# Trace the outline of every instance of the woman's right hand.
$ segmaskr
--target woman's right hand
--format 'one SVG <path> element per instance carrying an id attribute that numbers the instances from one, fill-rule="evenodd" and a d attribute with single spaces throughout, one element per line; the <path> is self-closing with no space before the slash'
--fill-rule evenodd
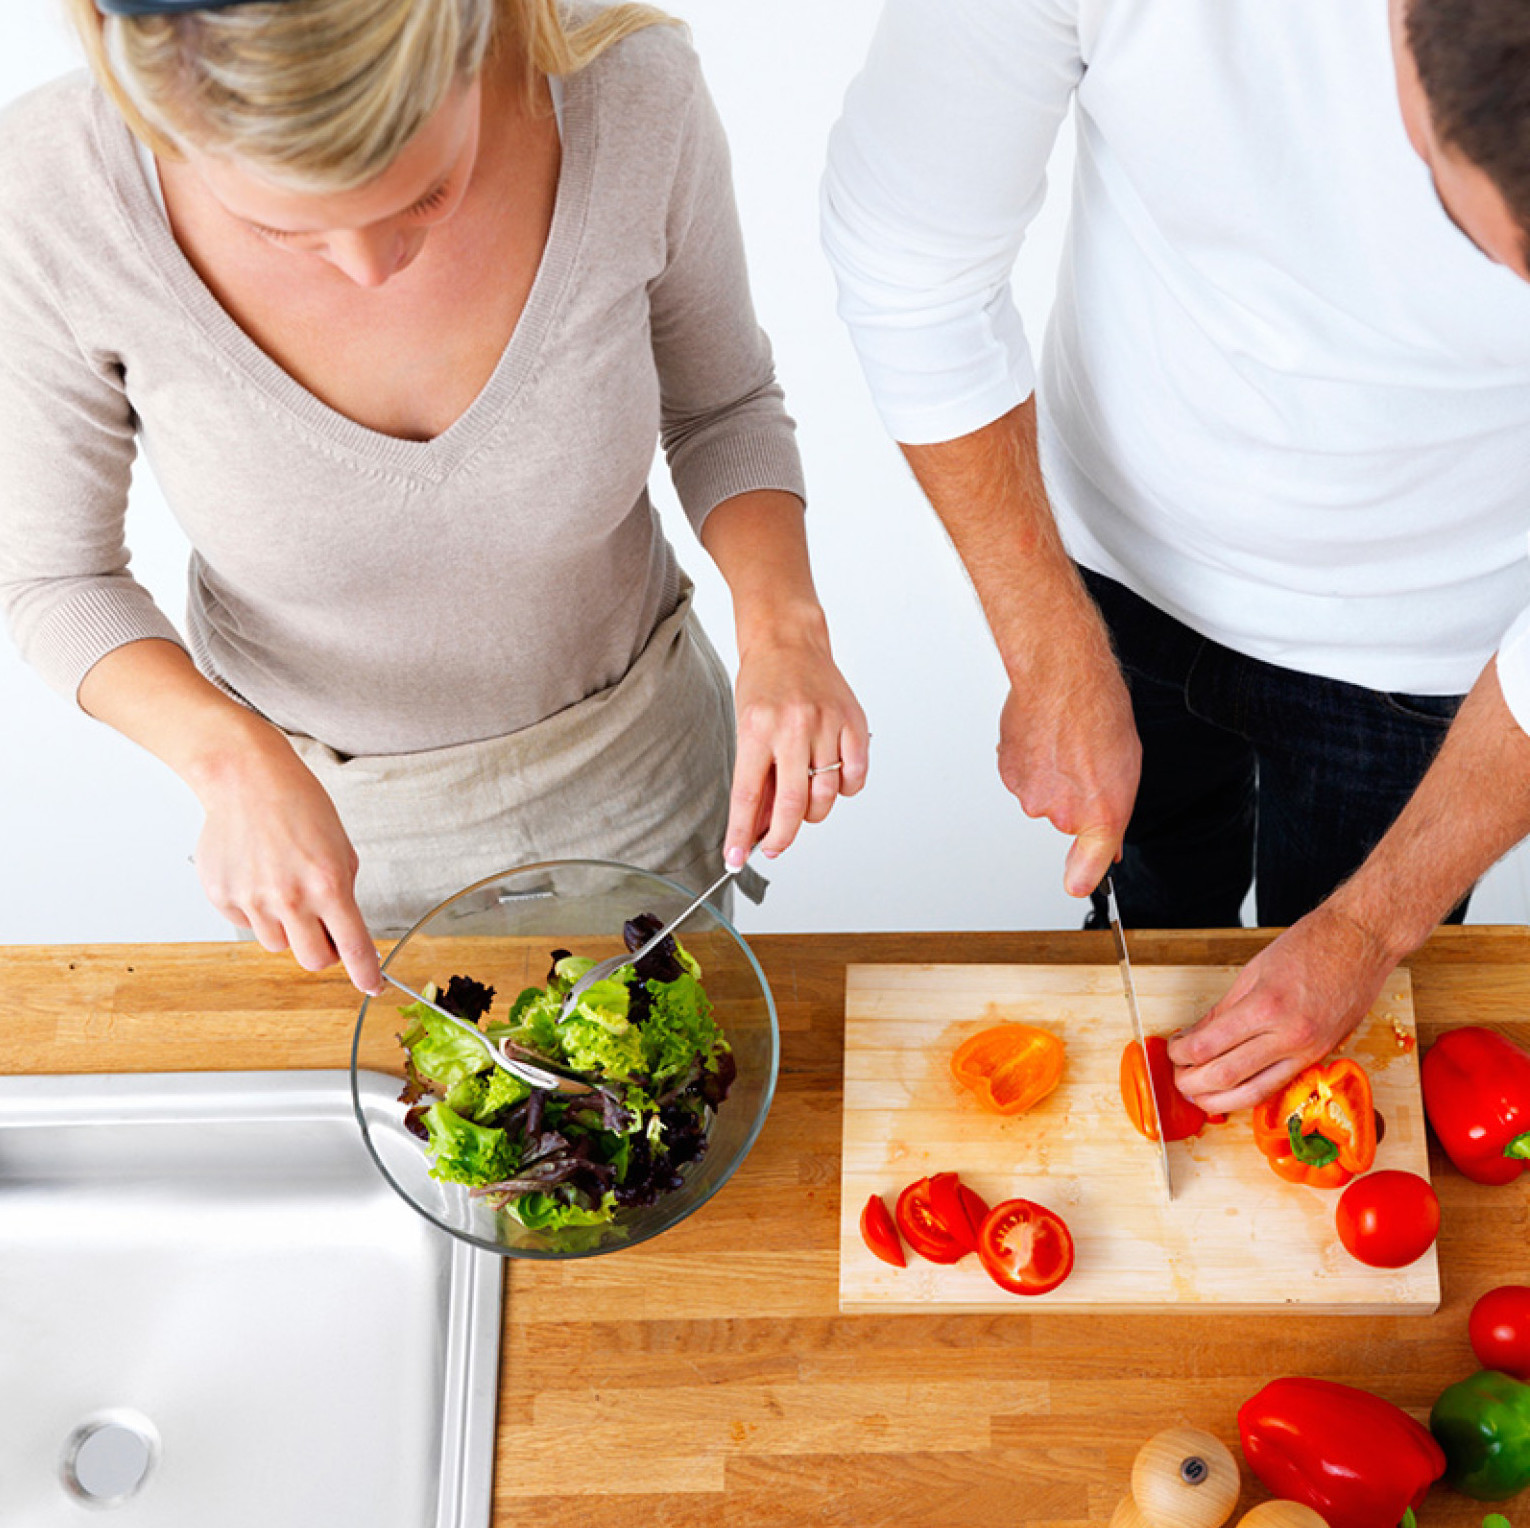
<path id="1" fill-rule="evenodd" d="M 280 730 L 218 689 L 197 671 L 185 650 L 170 641 L 155 638 L 131 641 L 107 653 L 86 673 L 77 695 L 82 708 L 163 760 L 193 789 L 207 814 L 195 857 L 201 883 L 214 905 L 237 926 L 250 929 L 268 951 L 290 950 L 305 969 L 317 971 L 341 962 L 358 990 L 376 996 L 383 990 L 379 958 L 353 896 L 358 859 L 329 797 Z"/>
<path id="2" fill-rule="evenodd" d="M 269 736 L 232 761 L 198 792 L 207 813 L 195 859 L 202 885 L 213 905 L 236 926 L 250 929 L 266 951 L 290 950 L 301 967 L 314 972 L 342 962 L 353 985 L 373 996 L 383 991 L 378 954 L 355 900 L 354 885 L 359 861 L 329 796 L 279 732 L 268 728 Z"/>

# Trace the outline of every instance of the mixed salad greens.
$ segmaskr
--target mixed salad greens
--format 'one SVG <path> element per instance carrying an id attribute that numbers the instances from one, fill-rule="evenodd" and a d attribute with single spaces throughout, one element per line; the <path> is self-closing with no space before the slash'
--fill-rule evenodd
<path id="1" fill-rule="evenodd" d="M 428 1145 L 434 1178 L 462 1184 L 530 1229 L 546 1231 L 605 1225 L 621 1207 L 648 1205 L 682 1185 L 680 1168 L 704 1155 L 713 1114 L 726 1097 L 735 1075 L 734 1059 L 701 983 L 698 962 L 670 935 L 639 961 L 586 988 L 564 1023 L 557 1021 L 565 994 L 596 962 L 554 949 L 546 986 L 523 989 L 500 1021 L 489 1017 L 495 990 L 468 977 L 454 975 L 443 990 L 430 983 L 423 993 L 446 1011 L 474 1024 L 512 1055 L 578 1072 L 596 1091 L 579 1095 L 537 1089 L 495 1065 L 481 1045 L 420 1003 L 403 1006 L 406 1125 Z M 627 950 L 636 951 L 662 924 L 646 912 L 623 925 Z"/>

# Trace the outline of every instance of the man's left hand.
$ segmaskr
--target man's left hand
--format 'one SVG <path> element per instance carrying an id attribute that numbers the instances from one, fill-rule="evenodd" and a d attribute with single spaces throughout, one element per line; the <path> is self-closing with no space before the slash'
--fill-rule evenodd
<path id="1" fill-rule="evenodd" d="M 1328 901 L 1300 920 L 1246 965 L 1227 993 L 1204 1017 L 1169 1041 L 1168 1054 L 1175 1067 L 1175 1083 L 1185 1097 L 1209 1113 L 1226 1113 L 1257 1104 L 1308 1065 L 1328 1054 L 1367 1014 L 1396 962 L 1363 926 Z"/>

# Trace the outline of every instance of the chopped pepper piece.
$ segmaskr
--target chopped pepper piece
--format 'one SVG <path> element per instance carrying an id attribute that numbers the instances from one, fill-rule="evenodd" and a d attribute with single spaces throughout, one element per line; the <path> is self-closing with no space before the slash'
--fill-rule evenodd
<path id="1" fill-rule="evenodd" d="M 1330 1528 L 1395 1528 L 1407 1513 L 1421 1505 L 1431 1485 L 1446 1468 L 1445 1454 L 1427 1429 L 1396 1405 L 1367 1391 L 1317 1378 L 1287 1377 L 1269 1383 L 1239 1408 L 1238 1423 L 1243 1455 L 1260 1481 L 1276 1496 L 1303 1503 L 1319 1513 Z"/>
<path id="2" fill-rule="evenodd" d="M 1063 1070 L 1065 1050 L 1063 1042 L 1045 1029 L 1018 1023 L 1004 1023 L 972 1035 L 958 1047 L 951 1060 L 951 1071 L 958 1084 L 971 1090 L 983 1106 L 1004 1116 L 1022 1114 L 1057 1088 Z"/>
<path id="3" fill-rule="evenodd" d="M 1447 1031 L 1426 1052 L 1422 1066 L 1422 1089 L 1427 1116 L 1451 1162 L 1467 1177 L 1482 1184 L 1505 1184 L 1519 1177 L 1530 1158 L 1530 1055 L 1505 1037 L 1482 1026 L 1465 1026 Z"/>
<path id="4" fill-rule="evenodd" d="M 1172 1142 L 1197 1136 L 1208 1121 L 1208 1115 L 1180 1093 L 1174 1082 L 1173 1067 L 1167 1053 L 1167 1039 L 1159 1034 L 1146 1037 L 1146 1061 L 1142 1046 L 1135 1040 L 1129 1042 L 1122 1054 L 1119 1073 L 1120 1088 L 1127 1112 L 1135 1128 L 1148 1139 L 1158 1139 L 1157 1120 L 1154 1095 L 1166 1101 L 1163 1139 Z"/>
<path id="5" fill-rule="evenodd" d="M 1293 1182 L 1324 1188 L 1340 1187 L 1373 1165 L 1377 1144 L 1375 1114 L 1368 1075 L 1356 1062 L 1344 1057 L 1331 1063 L 1312 1065 L 1253 1110 L 1255 1140 L 1277 1174 Z"/>
<path id="6" fill-rule="evenodd" d="M 1530 1386 L 1496 1370 L 1485 1370 L 1444 1390 L 1430 1414 L 1430 1428 L 1446 1457 L 1445 1483 L 1454 1489 L 1477 1500 L 1494 1501 L 1508 1499 L 1530 1485 Z"/>

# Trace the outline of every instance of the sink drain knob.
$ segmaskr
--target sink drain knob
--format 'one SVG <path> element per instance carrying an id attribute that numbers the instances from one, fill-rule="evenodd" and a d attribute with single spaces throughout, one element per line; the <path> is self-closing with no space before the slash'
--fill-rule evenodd
<path id="1" fill-rule="evenodd" d="M 66 1444 L 63 1463 L 64 1483 L 72 1494 L 97 1506 L 117 1506 L 127 1501 L 141 1489 L 159 1456 L 159 1439 L 150 1422 L 136 1414 L 116 1413 L 93 1417 L 76 1428 Z"/>

